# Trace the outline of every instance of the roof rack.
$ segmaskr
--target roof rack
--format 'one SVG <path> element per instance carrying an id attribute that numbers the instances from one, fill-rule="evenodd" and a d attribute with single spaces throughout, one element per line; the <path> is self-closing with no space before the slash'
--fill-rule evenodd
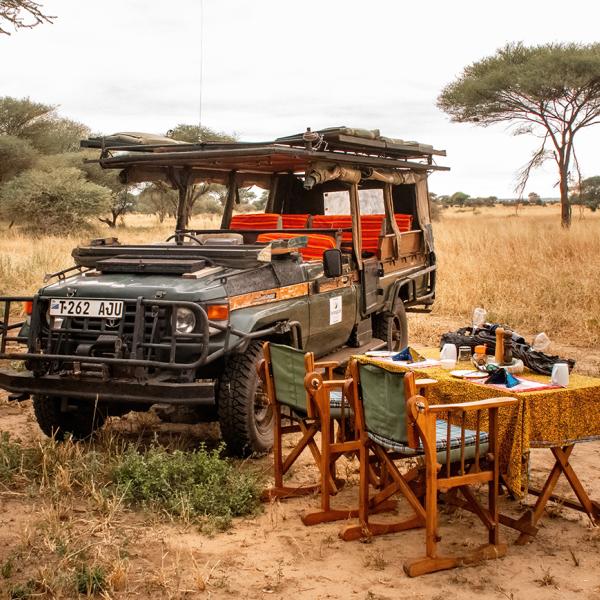
<path id="1" fill-rule="evenodd" d="M 378 130 L 351 129 L 344 126 L 313 131 L 309 128 L 306 132 L 278 138 L 269 142 L 211 142 L 185 143 L 146 134 L 128 133 L 99 138 L 91 138 L 82 142 L 82 147 L 101 148 L 100 164 L 104 168 L 148 167 L 155 169 L 182 168 L 203 169 L 226 172 L 231 170 L 265 175 L 280 172 L 301 172 L 315 161 L 332 161 L 357 168 L 380 168 L 424 171 L 449 169 L 434 164 L 433 156 L 446 156 L 445 150 L 437 150 L 429 145 L 382 136 Z"/>

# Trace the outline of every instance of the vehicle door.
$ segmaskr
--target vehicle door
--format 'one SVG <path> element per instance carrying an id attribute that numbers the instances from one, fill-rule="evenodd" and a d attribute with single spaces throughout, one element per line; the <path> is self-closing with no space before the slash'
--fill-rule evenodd
<path id="1" fill-rule="evenodd" d="M 346 265 L 346 270 L 340 278 L 329 278 L 324 275 L 322 263 L 305 263 L 306 276 L 309 283 L 309 335 L 306 349 L 313 352 L 319 357 L 343 345 L 349 338 L 356 321 L 357 305 L 357 289 L 350 270 Z"/>

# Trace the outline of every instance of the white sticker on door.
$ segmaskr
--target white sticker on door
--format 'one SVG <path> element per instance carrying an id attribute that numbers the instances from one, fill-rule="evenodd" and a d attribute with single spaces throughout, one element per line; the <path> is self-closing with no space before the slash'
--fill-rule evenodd
<path id="1" fill-rule="evenodd" d="M 338 323 L 342 321 L 342 297 L 340 296 L 330 297 L 330 325 Z"/>

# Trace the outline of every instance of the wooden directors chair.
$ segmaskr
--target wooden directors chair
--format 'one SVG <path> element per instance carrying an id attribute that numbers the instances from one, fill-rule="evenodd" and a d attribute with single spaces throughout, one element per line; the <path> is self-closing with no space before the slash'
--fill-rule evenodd
<path id="1" fill-rule="evenodd" d="M 265 342 L 263 346 L 264 358 L 258 365 L 258 370 L 274 413 L 274 486 L 263 493 L 263 499 L 287 498 L 321 492 L 321 510 L 303 516 L 302 521 L 308 525 L 356 516 L 359 511 L 333 510 L 330 505 L 330 497 L 338 492 L 341 483 L 336 477 L 336 462 L 343 453 L 359 450 L 357 440 L 345 441 L 345 422 L 350 413 L 350 408 L 343 395 L 344 380 L 333 380 L 333 370 L 338 364 L 315 362 L 314 355 L 288 346 Z M 295 486 L 284 484 L 284 476 L 307 447 L 310 451 L 320 473 L 319 482 L 312 485 Z M 303 434 L 285 458 L 283 452 L 283 435 Z M 336 442 L 334 436 L 335 420 L 340 424 L 340 440 Z M 314 438 L 319 431 L 321 435 L 320 447 Z M 318 369 L 325 370 L 326 378 L 320 373 Z"/>
<path id="2" fill-rule="evenodd" d="M 349 367 L 352 381 L 348 392 L 354 406 L 355 420 L 360 442 L 359 524 L 346 527 L 340 534 L 344 541 L 425 526 L 426 530 L 425 556 L 408 562 L 403 566 L 408 576 L 415 576 L 504 556 L 507 546 L 499 541 L 498 489 L 499 467 L 497 457 L 497 413 L 499 408 L 517 403 L 515 398 L 498 398 L 460 404 L 430 405 L 425 397 L 417 395 L 413 373 L 392 372 L 374 365 L 352 362 Z M 438 555 L 438 491 L 450 491 L 450 495 L 460 491 L 464 499 L 458 499 L 457 504 L 475 513 L 488 529 L 488 543 L 476 550 L 462 555 Z M 413 512 L 409 518 L 393 523 L 374 523 L 369 521 L 370 507 L 398 492 L 405 496 Z M 420 456 L 425 468 L 425 495 L 423 504 L 410 484 L 415 477 L 415 469 L 402 475 L 393 460 Z M 370 453 L 387 471 L 391 482 L 369 499 L 369 473 Z M 488 506 L 484 509 L 470 487 L 482 483 L 488 484 Z M 471 416 L 476 429 L 466 429 L 467 415 Z M 481 428 L 486 415 L 481 413 L 487 413 L 488 433 Z"/>

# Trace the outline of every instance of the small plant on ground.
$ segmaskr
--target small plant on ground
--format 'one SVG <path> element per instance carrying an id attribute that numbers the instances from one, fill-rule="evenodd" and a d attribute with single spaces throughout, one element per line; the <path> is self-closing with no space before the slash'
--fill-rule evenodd
<path id="1" fill-rule="evenodd" d="M 79 594 L 85 594 L 89 596 L 102 593 L 108 589 L 108 585 L 105 571 L 102 567 L 98 566 L 89 567 L 88 565 L 80 565 L 76 570 L 74 574 L 74 587 Z"/>
<path id="2" fill-rule="evenodd" d="M 113 475 L 118 488 L 117 492 L 129 504 L 164 510 L 169 515 L 191 521 L 208 516 L 216 518 L 221 527 L 226 527 L 230 518 L 251 513 L 257 508 L 259 501 L 259 488 L 256 476 L 242 471 L 231 462 L 221 457 L 223 447 L 210 451 L 203 446 L 192 452 L 177 451 L 169 452 L 157 445 L 153 445 L 147 452 L 141 453 L 132 448 L 128 449 L 115 469 Z"/>

